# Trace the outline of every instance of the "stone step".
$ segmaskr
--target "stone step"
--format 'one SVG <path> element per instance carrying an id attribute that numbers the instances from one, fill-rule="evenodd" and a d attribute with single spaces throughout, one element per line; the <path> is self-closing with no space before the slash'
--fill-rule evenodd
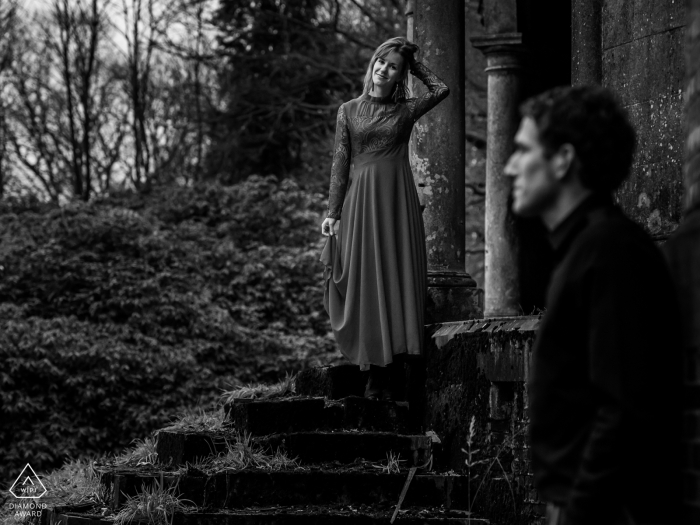
<path id="1" fill-rule="evenodd" d="M 247 432 L 257 436 L 272 434 L 316 430 L 332 430 L 351 429 L 398 432 L 406 432 L 408 428 L 408 407 L 406 403 L 371 401 L 359 396 L 346 397 L 339 400 L 330 400 L 319 398 L 296 397 L 273 400 L 236 401 L 225 406 L 229 419 L 237 430 Z"/>
<path id="2" fill-rule="evenodd" d="M 163 464 L 180 465 L 187 463 L 194 463 L 205 458 L 226 452 L 228 448 L 227 442 L 235 440 L 236 435 L 233 431 L 223 432 L 206 432 L 166 429 L 158 431 L 156 448 L 159 462 Z"/>
<path id="3" fill-rule="evenodd" d="M 368 507 L 363 505 L 327 506 L 270 507 L 220 511 L 214 512 L 210 510 L 185 512 L 176 512 L 172 520 L 172 525 L 332 525 L 336 524 L 357 525 L 386 525 L 395 511 L 392 507 L 381 509 Z M 417 508 L 399 512 L 395 523 L 407 525 L 437 525 L 441 524 L 458 525 L 488 525 L 489 521 L 469 516 L 467 512 L 446 511 L 440 508 Z M 57 507 L 46 511 L 42 514 L 42 525 L 50 523 L 59 523 L 63 525 L 113 525 L 114 521 L 95 513 L 77 512 L 69 507 Z"/>
<path id="4" fill-rule="evenodd" d="M 177 493 L 193 495 L 203 491 L 207 479 L 206 475 L 197 475 L 199 472 L 190 472 L 189 469 L 184 473 L 178 470 L 159 470 L 155 467 L 149 465 L 139 468 L 101 467 L 97 465 L 96 469 L 99 473 L 100 485 L 109 496 L 109 507 L 114 511 L 120 508 L 126 499 L 134 496 L 142 491 L 143 487 L 151 487 L 157 483 L 162 483 L 166 489 L 177 486 Z M 189 500 L 189 496 L 183 496 Z M 198 500 L 202 502 L 202 496 Z"/>
<path id="5" fill-rule="evenodd" d="M 300 507 L 258 510 L 252 509 L 214 513 L 179 513 L 174 516 L 173 525 L 333 525 L 337 524 L 352 525 L 386 525 L 390 520 L 394 509 L 380 510 L 368 509 L 355 506 L 347 506 L 339 508 L 328 508 L 324 507 L 312 508 L 304 506 Z M 460 517 L 455 517 L 448 515 L 439 509 L 425 509 L 421 512 L 407 513 L 399 513 L 394 523 L 409 525 L 430 525 L 434 524 L 467 525 L 488 525 L 489 521 L 474 519 L 470 520 L 468 516 Z"/>
<path id="6" fill-rule="evenodd" d="M 352 463 L 358 458 L 371 461 L 386 461 L 389 452 L 407 461 L 406 466 L 419 466 L 429 462 L 432 450 L 431 437 L 424 435 L 400 434 L 389 432 L 333 431 L 310 431 L 275 434 L 251 438 L 252 444 L 272 453 L 278 450 L 285 452 L 290 459 L 295 458 L 302 464 L 324 463 L 336 461 L 343 463 Z M 233 433 L 210 433 L 165 429 L 159 431 L 156 448 L 160 464 L 174 466 L 195 463 L 202 459 L 224 453 L 228 450 L 227 441 L 233 443 L 237 436 Z"/>
<path id="7" fill-rule="evenodd" d="M 354 471 L 342 470 L 308 470 L 270 471 L 249 469 L 206 474 L 200 471 L 187 471 L 182 473 L 164 472 L 162 478 L 159 472 L 116 470 L 101 472 L 101 484 L 112 495 L 111 508 L 116 511 L 129 496 L 136 496 L 144 486 L 151 486 L 162 481 L 166 487 L 177 486 L 177 491 L 183 499 L 188 500 L 199 507 L 226 509 L 253 507 L 305 505 L 340 505 L 363 504 L 377 506 L 396 504 L 408 476 L 408 469 L 395 473 L 387 473 L 371 467 Z M 463 509 L 468 507 L 467 477 L 454 474 L 425 474 L 417 473 L 412 479 L 402 507 L 442 506 L 446 509 Z"/>
<path id="8" fill-rule="evenodd" d="M 304 370 L 297 374 L 295 381 L 297 394 L 302 396 L 323 397 L 330 399 L 339 399 L 350 396 L 363 396 L 367 376 L 367 372 L 362 373 L 357 365 L 346 364 L 341 365 L 311 368 Z"/>
<path id="9" fill-rule="evenodd" d="M 407 460 L 407 466 L 419 466 L 427 463 L 431 456 L 431 437 L 424 435 L 406 435 L 387 432 L 354 432 L 348 431 L 330 432 L 316 431 L 279 434 L 256 438 L 253 440 L 267 450 L 273 451 L 278 449 L 285 452 L 289 458 L 296 458 L 302 464 L 324 463 L 335 461 L 342 463 L 352 463 L 358 458 L 371 461 L 386 461 L 388 452 L 399 456 L 403 460 Z"/>

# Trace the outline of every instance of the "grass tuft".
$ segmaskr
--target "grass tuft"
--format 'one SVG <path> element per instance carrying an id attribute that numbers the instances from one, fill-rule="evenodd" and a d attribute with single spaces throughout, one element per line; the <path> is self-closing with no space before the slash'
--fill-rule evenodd
<path id="1" fill-rule="evenodd" d="M 251 468 L 275 471 L 294 468 L 299 466 L 297 460 L 289 458 L 285 453 L 278 450 L 271 454 L 267 453 L 253 443 L 250 434 L 236 434 L 233 441 L 227 441 L 227 452 L 213 457 L 206 458 L 200 463 L 192 465 L 206 471 L 239 470 Z"/>
<path id="2" fill-rule="evenodd" d="M 228 423 L 223 406 L 216 411 L 206 412 L 201 408 L 192 412 L 181 414 L 177 420 L 167 427 L 167 430 L 177 430 L 200 431 L 214 432 L 224 430 Z"/>
<path id="3" fill-rule="evenodd" d="M 128 496 L 119 512 L 115 516 L 114 521 L 115 525 L 123 525 L 135 522 L 144 522 L 156 525 L 171 525 L 175 512 L 187 510 L 186 500 L 181 499 L 176 493 L 177 485 L 165 489 L 162 473 L 161 478 L 155 481 L 152 486 L 143 485 L 141 490 L 136 496 Z"/>
<path id="4" fill-rule="evenodd" d="M 387 459 L 387 464 L 385 468 L 387 474 L 396 473 L 400 473 L 400 454 L 394 454 L 393 451 L 389 451 L 386 455 Z"/>
<path id="5" fill-rule="evenodd" d="M 99 473 L 95 470 L 93 461 L 72 460 L 66 463 L 61 468 L 41 477 L 46 488 L 48 498 L 60 505 L 75 505 L 85 503 L 106 504 L 108 497 L 107 491 L 100 483 Z"/>
<path id="6" fill-rule="evenodd" d="M 128 449 L 120 455 L 114 458 L 114 464 L 117 466 L 130 466 L 151 465 L 156 464 L 158 458 L 156 446 L 157 440 L 149 437 L 142 440 L 138 438 L 131 442 L 136 445 L 132 448 Z"/>
<path id="7" fill-rule="evenodd" d="M 47 490 L 46 494 L 40 501 L 51 507 L 56 506 L 68 506 L 88 504 L 103 508 L 107 507 L 109 494 L 100 483 L 99 473 L 94 469 L 94 462 L 82 460 L 73 460 L 65 463 L 61 468 L 39 477 Z M 33 523 L 37 523 L 37 518 L 31 515 L 17 516 L 23 510 L 9 506 L 9 501 L 15 501 L 14 497 L 7 491 L 0 491 L 0 525 L 19 525 Z"/>
<path id="8" fill-rule="evenodd" d="M 228 391 L 224 391 L 221 395 L 221 401 L 225 404 L 234 402 L 238 399 L 271 399 L 291 395 L 295 393 L 295 376 L 287 373 L 285 379 L 275 384 L 271 385 L 260 384 L 256 385 L 242 385 Z"/>

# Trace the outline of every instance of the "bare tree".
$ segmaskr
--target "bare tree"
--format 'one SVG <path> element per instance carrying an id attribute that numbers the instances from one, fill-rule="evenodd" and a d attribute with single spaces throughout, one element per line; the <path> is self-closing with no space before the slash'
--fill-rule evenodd
<path id="1" fill-rule="evenodd" d="M 201 123 L 202 74 L 199 54 L 204 47 L 203 12 L 209 0 L 170 2 L 159 0 L 122 0 L 122 32 L 126 43 L 125 88 L 129 102 L 130 136 L 129 175 L 132 182 L 138 188 L 184 176 L 188 178 L 187 169 L 193 168 L 191 158 L 200 159 L 203 155 L 204 133 Z M 201 159 L 194 161 L 195 173 L 201 164 Z"/>
<path id="2" fill-rule="evenodd" d="M 115 110 L 118 106 L 116 68 L 109 61 L 106 45 L 105 3 L 94 0 L 53 0 L 50 11 L 36 21 L 32 31 L 26 33 L 13 66 L 10 80 L 13 102 L 8 114 L 10 120 L 8 137 L 16 162 L 21 165 L 33 185 L 54 200 L 64 197 L 88 200 L 93 193 L 109 186 L 115 166 L 119 158 L 124 133 L 123 118 Z"/>
<path id="3" fill-rule="evenodd" d="M 168 181 L 187 184 L 210 177 L 232 182 L 254 172 L 309 173 L 323 160 L 333 128 L 333 111 L 339 102 L 355 91 L 372 48 L 386 37 L 400 32 L 399 0 L 218 0 L 47 0 L 51 9 L 35 20 L 25 17 L 27 27 L 11 41 L 20 42 L 3 86 L 0 131 L 7 147 L 0 151 L 0 188 L 9 164 L 26 186 L 55 200 L 92 197 L 120 184 L 142 190 Z M 0 59 L 5 55 L 3 33 L 0 37 Z"/>
<path id="4" fill-rule="evenodd" d="M 3 196 L 6 182 L 8 177 L 7 156 L 7 139 L 8 131 L 6 114 L 5 87 L 7 80 L 7 73 L 11 66 L 13 54 L 13 44 L 18 22 L 17 15 L 17 4 L 16 0 L 9 0 L 4 3 L 0 3 L 0 199 Z"/>

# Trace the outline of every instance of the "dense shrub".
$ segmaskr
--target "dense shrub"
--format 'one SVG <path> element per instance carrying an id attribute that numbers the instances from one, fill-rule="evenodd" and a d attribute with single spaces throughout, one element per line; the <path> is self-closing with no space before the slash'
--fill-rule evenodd
<path id="1" fill-rule="evenodd" d="M 273 177 L 253 177 L 233 187 L 171 188 L 145 195 L 119 195 L 93 203 L 54 208 L 34 203 L 6 205 L 0 216 L 0 375 L 0 479 L 12 477 L 1 469 L 16 469 L 29 460 L 36 469 L 57 466 L 65 457 L 100 451 L 113 451 L 158 428 L 179 412 L 214 402 L 223 387 L 234 382 L 275 381 L 291 370 L 337 358 L 322 304 L 322 269 L 318 259 L 322 243 L 318 236 L 323 197 L 300 190 L 291 180 L 280 183 Z"/>

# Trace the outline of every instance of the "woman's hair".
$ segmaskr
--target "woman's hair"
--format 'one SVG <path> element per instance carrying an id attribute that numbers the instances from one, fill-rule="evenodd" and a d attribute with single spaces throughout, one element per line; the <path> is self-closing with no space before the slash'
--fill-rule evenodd
<path id="1" fill-rule="evenodd" d="M 368 94 L 374 87 L 372 76 L 373 68 L 377 59 L 386 57 L 390 52 L 395 51 L 403 57 L 404 61 L 402 74 L 400 79 L 396 84 L 392 93 L 392 97 L 396 102 L 404 100 L 409 97 L 408 87 L 406 82 L 408 69 L 413 59 L 414 55 L 420 49 L 417 45 L 412 43 L 403 37 L 395 37 L 381 44 L 375 51 L 369 63 L 364 80 L 363 94 Z"/>

